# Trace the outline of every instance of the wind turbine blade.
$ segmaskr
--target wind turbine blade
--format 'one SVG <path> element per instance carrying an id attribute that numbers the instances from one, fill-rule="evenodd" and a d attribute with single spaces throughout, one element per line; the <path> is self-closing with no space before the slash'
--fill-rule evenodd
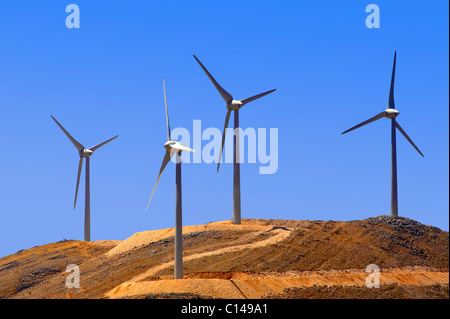
<path id="1" fill-rule="evenodd" d="M 210 79 L 211 81 L 219 92 L 220 94 L 227 103 L 231 102 L 233 99 L 233 97 L 217 83 L 217 82 L 203 65 L 197 58 L 195 55 L 193 55 L 196 60 L 199 64 Z"/>
<path id="2" fill-rule="evenodd" d="M 168 140 L 171 140 L 170 128 L 169 119 L 167 103 L 166 96 L 166 92 L 165 87 L 164 76 L 163 79 L 163 84 L 164 94 L 165 110 L 166 114 L 167 130 Z"/>
<path id="3" fill-rule="evenodd" d="M 275 89 L 262 93 L 256 95 L 239 101 L 243 103 L 243 105 L 244 105 L 250 102 L 260 98 L 273 92 L 277 90 Z"/>
<path id="4" fill-rule="evenodd" d="M 178 144 L 174 144 L 170 146 L 172 150 L 173 149 L 177 151 L 181 151 L 196 152 L 195 150 L 185 146 L 180 143 L 176 143 Z"/>
<path id="5" fill-rule="evenodd" d="M 390 88 L 388 104 L 388 108 L 395 108 L 394 95 L 394 82 L 395 78 L 396 60 L 396 52 L 395 50 L 394 57 L 393 67 L 392 71 Z"/>
<path id="6" fill-rule="evenodd" d="M 74 209 L 76 208 L 76 204 L 78 191 L 80 178 L 81 172 L 82 171 L 83 157 L 80 157 L 78 169 L 78 173 L 77 178 L 76 188 L 74 204 Z"/>
<path id="7" fill-rule="evenodd" d="M 161 176 L 161 175 L 167 164 L 175 153 L 166 151 L 157 179 L 155 184 L 150 198 L 147 205 L 146 209 L 147 211 L 150 204 L 150 203 L 155 191 L 157 185 Z"/>
<path id="8" fill-rule="evenodd" d="M 385 116 L 385 111 L 382 112 L 371 118 L 370 119 L 363 122 L 341 133 L 342 134 L 344 134 L 351 131 L 363 126 L 370 123 L 375 121 Z"/>
<path id="9" fill-rule="evenodd" d="M 222 140 L 219 157 L 218 162 L 217 171 L 218 173 L 220 165 L 222 154 L 223 148 L 227 130 L 228 129 L 228 125 L 231 112 L 231 110 L 228 110 L 226 116 L 224 128 L 222 136 Z"/>
<path id="10" fill-rule="evenodd" d="M 396 120 L 395 123 L 396 127 L 403 135 L 417 151 L 423 158 L 424 156 L 418 148 L 409 137 L 406 133 L 401 127 Z"/>
<path id="11" fill-rule="evenodd" d="M 118 137 L 118 135 L 115 136 L 105 141 L 90 148 L 89 150 L 94 151 L 106 144 Z"/>
<path id="12" fill-rule="evenodd" d="M 70 140 L 77 149 L 78 151 L 82 151 L 84 148 L 84 146 L 82 145 L 71 136 L 63 127 L 54 117 L 50 115 L 52 118 L 65 134 Z"/>

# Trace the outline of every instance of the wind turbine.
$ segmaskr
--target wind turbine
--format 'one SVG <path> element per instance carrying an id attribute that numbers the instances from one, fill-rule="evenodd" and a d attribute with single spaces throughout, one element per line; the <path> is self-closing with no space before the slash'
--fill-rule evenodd
<path id="1" fill-rule="evenodd" d="M 171 158 L 176 154 L 176 203 L 175 207 L 176 212 L 175 217 L 175 256 L 174 279 L 183 279 L 182 241 L 182 203 L 181 180 L 181 151 L 195 152 L 195 150 L 187 147 L 181 143 L 171 139 L 171 135 L 168 112 L 164 79 L 163 77 L 163 83 L 165 107 L 167 128 L 167 135 L 168 139 L 164 146 L 166 150 L 160 170 L 155 184 L 150 198 L 146 208 L 147 211 L 162 173 Z"/>
<path id="2" fill-rule="evenodd" d="M 77 149 L 79 153 L 80 159 L 79 161 L 76 188 L 74 204 L 74 209 L 76 208 L 76 204 L 79 184 L 83 161 L 84 157 L 86 159 L 85 192 L 85 212 L 84 235 L 84 241 L 90 241 L 90 158 L 93 154 L 93 152 L 114 139 L 118 137 L 118 135 L 92 147 L 88 149 L 86 148 L 72 137 L 56 119 L 52 116 L 52 118 L 70 140 Z"/>
<path id="3" fill-rule="evenodd" d="M 397 180 L 397 166 L 396 143 L 396 129 L 398 129 L 409 142 L 417 151 L 423 158 L 424 156 L 417 146 L 413 142 L 407 134 L 398 123 L 395 118 L 400 114 L 395 108 L 394 97 L 394 84 L 396 64 L 396 52 L 395 50 L 394 58 L 388 103 L 388 106 L 386 110 L 367 120 L 345 131 L 340 134 L 344 134 L 351 131 L 370 123 L 375 121 L 384 117 L 391 119 L 391 216 L 398 216 L 398 203 Z"/>
<path id="4" fill-rule="evenodd" d="M 224 129 L 219 157 L 218 161 L 217 172 L 219 171 L 223 148 L 231 112 L 234 111 L 234 134 L 233 145 L 234 149 L 233 162 L 233 224 L 241 224 L 241 207 L 240 184 L 240 168 L 239 145 L 239 109 L 243 107 L 246 104 L 262 97 L 275 91 L 276 89 L 264 92 L 242 100 L 235 100 L 227 91 L 223 89 L 194 54 L 194 57 L 219 92 L 226 103 L 227 113 L 226 113 Z"/>

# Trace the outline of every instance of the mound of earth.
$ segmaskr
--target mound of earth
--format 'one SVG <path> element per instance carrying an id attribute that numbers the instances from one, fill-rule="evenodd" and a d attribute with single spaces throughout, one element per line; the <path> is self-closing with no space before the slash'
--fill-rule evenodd
<path id="1" fill-rule="evenodd" d="M 0 298 L 269 298 L 363 298 L 379 292 L 379 298 L 394 296 L 401 298 L 412 298 L 423 295 L 432 298 L 448 298 L 449 232 L 402 217 L 380 216 L 372 218 L 345 222 L 339 221 L 311 221 L 244 219 L 241 225 L 233 225 L 230 221 L 214 222 L 203 225 L 183 227 L 183 250 L 184 280 L 173 280 L 174 228 L 136 233 L 124 241 L 101 241 L 97 242 L 65 241 L 32 248 L 0 259 Z M 368 264 L 376 264 L 380 269 L 381 289 L 370 289 L 365 286 L 367 275 L 365 269 Z M 65 268 L 70 264 L 77 264 L 80 270 L 80 288 L 67 288 L 65 283 L 68 275 Z"/>

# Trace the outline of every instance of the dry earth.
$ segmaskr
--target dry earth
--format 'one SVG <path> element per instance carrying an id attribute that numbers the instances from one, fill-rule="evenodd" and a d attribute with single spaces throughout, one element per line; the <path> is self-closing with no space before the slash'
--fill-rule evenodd
<path id="1" fill-rule="evenodd" d="M 380 216 L 359 221 L 340 222 L 336 221 L 252 220 L 243 220 L 242 225 L 234 225 L 229 221 L 208 223 L 204 225 L 183 227 L 183 246 L 184 280 L 172 280 L 173 268 L 174 228 L 136 233 L 124 241 L 99 241 L 90 243 L 79 241 L 66 241 L 30 248 L 0 259 L 0 298 L 240 298 L 448 298 L 449 233 L 403 217 Z M 365 286 L 367 275 L 365 269 L 368 264 L 377 264 L 380 268 L 381 289 L 370 289 Z M 73 263 L 80 267 L 80 289 L 69 289 L 65 286 L 66 266 Z"/>

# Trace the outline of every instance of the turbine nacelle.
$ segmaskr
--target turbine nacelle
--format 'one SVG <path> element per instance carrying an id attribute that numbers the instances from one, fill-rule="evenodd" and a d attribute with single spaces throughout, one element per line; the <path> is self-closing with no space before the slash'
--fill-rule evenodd
<path id="1" fill-rule="evenodd" d="M 80 158 L 87 157 L 88 157 L 92 156 L 93 152 L 92 150 L 84 148 L 84 149 L 80 151 Z"/>
<path id="2" fill-rule="evenodd" d="M 245 106 L 243 105 L 245 104 L 240 101 L 234 100 L 234 98 L 231 102 L 227 103 L 226 107 L 227 107 L 228 110 L 238 110 L 242 107 Z"/>
<path id="3" fill-rule="evenodd" d="M 391 119 L 395 118 L 399 115 L 399 111 L 395 110 L 397 109 L 387 108 L 385 111 L 385 117 Z"/>
<path id="4" fill-rule="evenodd" d="M 167 152 L 177 153 L 178 152 L 185 151 L 194 152 L 196 151 L 192 149 L 177 141 L 169 140 L 164 144 L 164 148 L 165 148 Z"/>
<path id="5" fill-rule="evenodd" d="M 171 145 L 175 144 L 176 142 L 177 141 L 172 141 L 170 140 L 168 141 L 164 144 L 164 148 L 168 151 L 170 152 L 171 150 Z"/>

